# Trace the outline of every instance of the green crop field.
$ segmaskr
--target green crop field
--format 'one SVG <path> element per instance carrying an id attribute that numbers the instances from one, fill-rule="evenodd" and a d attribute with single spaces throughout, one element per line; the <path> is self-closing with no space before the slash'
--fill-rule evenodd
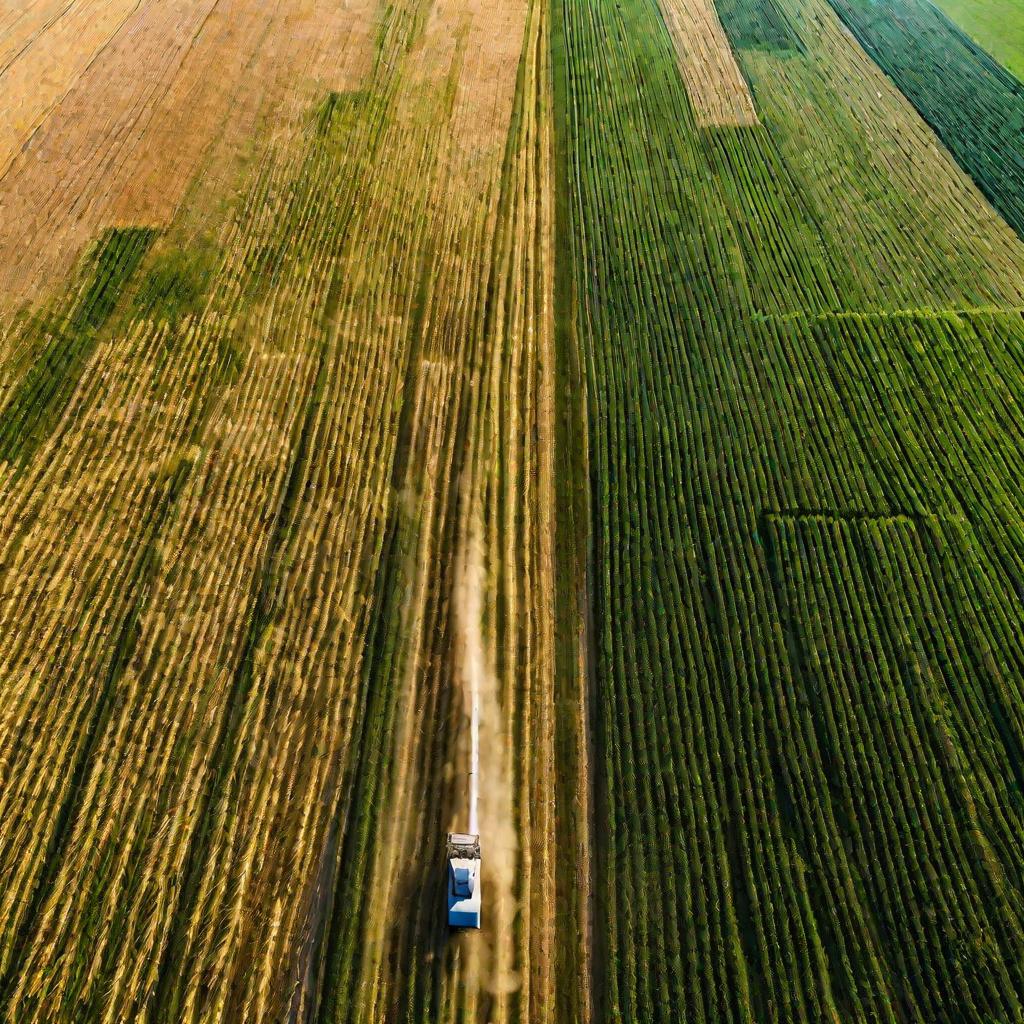
<path id="1" fill-rule="evenodd" d="M 573 253 L 574 334 L 586 365 L 592 491 L 597 814 L 609 830 L 599 836 L 595 888 L 607 974 L 599 996 L 606 1019 L 627 1021 L 1014 1020 L 1021 1016 L 1021 680 L 1021 445 L 1016 403 L 1023 390 L 1022 247 L 885 79 L 817 1 L 721 5 L 722 20 L 759 106 L 759 127 L 699 126 L 653 5 L 562 2 L 555 44 L 564 70 L 557 101 L 572 113 L 560 138 L 569 194 L 563 232 Z"/>
<path id="2" fill-rule="evenodd" d="M 927 0 L 188 0 L 28 0 L 0 7 L 0 1015 L 3 1024 L 918 1024 L 1024 1024 L 1024 86 Z M 448 927 L 457 876 L 445 834 L 479 831 L 481 929 Z"/>
<path id="3" fill-rule="evenodd" d="M 1018 78 L 1024 80 L 1024 9 L 1017 0 L 936 0 L 936 5 L 948 14 L 951 19 L 973 39 Z"/>
<path id="4" fill-rule="evenodd" d="M 1024 237 L 1024 159 L 1020 143 L 1024 128 L 1024 84 L 1003 68 L 927 0 L 830 0 L 839 16 L 920 113 L 1008 223 Z"/>

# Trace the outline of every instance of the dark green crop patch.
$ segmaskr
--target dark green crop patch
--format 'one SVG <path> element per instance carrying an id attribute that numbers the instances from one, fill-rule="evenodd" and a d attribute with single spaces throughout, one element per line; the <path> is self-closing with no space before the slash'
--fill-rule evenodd
<path id="1" fill-rule="evenodd" d="M 83 282 L 70 304 L 40 317 L 37 329 L 45 341 L 40 352 L 0 412 L 0 460 L 24 465 L 50 435 L 71 396 L 83 370 L 96 346 L 102 329 L 114 312 L 125 289 L 156 237 L 157 231 L 151 228 L 109 229 L 85 258 L 81 274 Z"/>
<path id="2" fill-rule="evenodd" d="M 350 91 L 330 91 L 316 109 L 314 115 L 315 134 L 320 137 L 326 136 L 332 129 L 335 123 L 347 115 L 356 115 L 368 104 L 369 94 L 364 90 L 354 90 Z"/>
<path id="3" fill-rule="evenodd" d="M 775 0 L 717 0 L 716 5 L 719 17 L 734 48 L 763 50 L 781 55 L 804 53 L 804 45 L 787 15 Z"/>
<path id="4" fill-rule="evenodd" d="M 216 247 L 210 243 L 200 243 L 191 248 L 161 247 L 152 256 L 130 301 L 133 316 L 169 323 L 174 328 L 186 317 L 200 314 L 209 295 L 220 260 Z"/>
<path id="5" fill-rule="evenodd" d="M 74 329 L 99 329 L 111 315 L 125 287 L 145 256 L 158 233 L 157 229 L 146 227 L 108 229 L 85 260 L 89 271 L 86 284 L 72 310 L 68 324 Z"/>

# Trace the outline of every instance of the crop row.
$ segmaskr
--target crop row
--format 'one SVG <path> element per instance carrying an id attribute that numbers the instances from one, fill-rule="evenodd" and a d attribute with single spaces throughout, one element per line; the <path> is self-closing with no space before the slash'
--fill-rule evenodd
<path id="1" fill-rule="evenodd" d="M 432 214 L 420 247 L 422 297 L 396 471 L 399 494 L 379 586 L 370 682 L 372 730 L 364 744 L 366 763 L 381 762 L 371 782 L 362 771 L 352 803 L 365 817 L 342 854 L 325 1000 L 325 1020 L 554 1019 L 557 995 L 570 1008 L 579 995 L 576 954 L 570 954 L 564 977 L 555 973 L 555 802 L 553 645 L 552 330 L 550 113 L 543 4 L 484 8 L 470 17 L 451 107 L 430 111 L 451 143 L 424 184 Z M 443 914 L 443 842 L 446 829 L 466 828 L 468 747 L 465 689 L 474 670 L 483 693 L 480 820 L 483 848 L 485 942 L 449 940 Z M 444 38 L 428 31 L 399 103 L 411 108 L 428 77 L 443 72 Z M 377 895 L 356 914 L 346 911 L 369 891 Z M 397 918 L 389 909 L 408 897 L 410 910 Z M 458 7 L 443 6 L 438 18 L 457 17 Z"/>
<path id="2" fill-rule="evenodd" d="M 951 1005 L 966 1019 L 1019 1019 L 1024 902 L 1021 886 L 1021 807 L 1006 769 L 1020 763 L 1021 671 L 1019 635 L 997 616 L 1014 606 L 968 528 L 932 519 L 835 519 L 825 516 L 769 517 L 763 537 L 774 565 L 780 618 L 791 642 L 792 676 L 765 698 L 772 717 L 763 724 L 774 748 L 778 805 L 807 885 L 808 910 L 820 922 L 824 948 L 837 951 L 830 995 L 840 1018 L 852 1007 L 880 1018 L 949 1018 Z M 997 648 L 1009 671 L 991 662 L 991 648 Z"/>

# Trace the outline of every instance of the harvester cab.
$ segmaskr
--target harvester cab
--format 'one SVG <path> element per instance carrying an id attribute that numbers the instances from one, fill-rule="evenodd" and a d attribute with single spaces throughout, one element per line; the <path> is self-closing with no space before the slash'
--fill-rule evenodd
<path id="1" fill-rule="evenodd" d="M 448 874 L 448 923 L 451 928 L 480 928 L 481 912 L 481 893 L 480 878 L 481 858 L 479 834 L 448 833 L 447 842 Z"/>

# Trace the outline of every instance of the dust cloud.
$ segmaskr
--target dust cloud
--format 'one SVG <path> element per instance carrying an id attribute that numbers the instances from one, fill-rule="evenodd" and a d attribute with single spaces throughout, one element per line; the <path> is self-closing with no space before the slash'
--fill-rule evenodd
<path id="1" fill-rule="evenodd" d="M 475 702 L 479 715 L 478 769 L 479 819 L 482 867 L 482 932 L 481 983 L 492 995 L 501 996 L 517 990 L 521 981 L 513 966 L 512 932 L 518 842 L 513 813 L 512 787 L 507 750 L 508 737 L 495 667 L 484 640 L 482 628 L 486 579 L 483 546 L 478 532 L 473 530 L 463 551 L 456 579 L 455 605 L 457 669 L 467 715 L 472 722 Z"/>

